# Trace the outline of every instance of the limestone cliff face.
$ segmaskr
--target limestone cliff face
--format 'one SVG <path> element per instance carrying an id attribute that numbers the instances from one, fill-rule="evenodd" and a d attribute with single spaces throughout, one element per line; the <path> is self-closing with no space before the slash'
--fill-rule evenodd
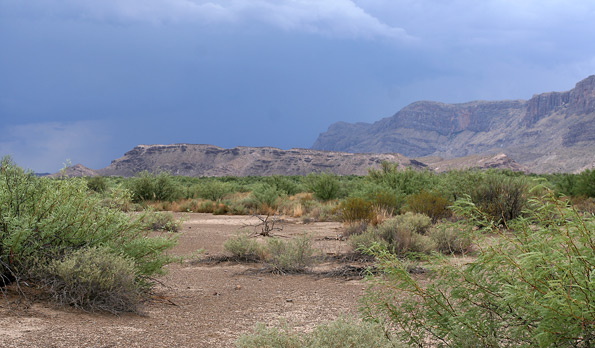
<path id="1" fill-rule="evenodd" d="M 407 158 L 399 154 L 358 154 L 299 149 L 284 150 L 268 147 L 238 147 L 231 149 L 226 149 L 211 145 L 179 144 L 170 145 L 140 145 L 129 151 L 122 157 L 113 161 L 108 167 L 97 171 L 100 175 L 109 176 L 121 176 L 128 177 L 145 170 L 152 172 L 167 171 L 174 175 L 178 175 L 198 177 L 207 176 L 259 176 L 282 175 L 304 175 L 314 172 L 330 172 L 342 175 L 366 175 L 369 168 L 378 168 L 383 160 L 399 164 L 403 167 L 425 168 L 424 164 Z"/>
<path id="2" fill-rule="evenodd" d="M 398 152 L 410 157 L 429 156 L 441 156 L 447 159 L 478 154 L 494 154 L 504 152 L 510 157 L 535 172 L 574 171 L 595 162 L 595 75 L 577 83 L 575 89 L 565 92 L 553 92 L 536 95 L 529 100 L 497 101 L 477 101 L 459 104 L 452 104 L 424 101 L 414 103 L 404 108 L 391 117 L 383 119 L 373 124 L 360 123 L 356 124 L 340 123 L 331 125 L 327 132 L 320 134 L 312 149 L 353 152 Z"/>

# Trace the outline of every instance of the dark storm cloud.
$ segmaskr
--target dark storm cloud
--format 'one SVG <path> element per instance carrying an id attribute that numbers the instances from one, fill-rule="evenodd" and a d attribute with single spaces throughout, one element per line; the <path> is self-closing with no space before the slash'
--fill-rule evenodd
<path id="1" fill-rule="evenodd" d="M 17 162 L 39 171 L 56 171 L 67 158 L 99 169 L 138 143 L 210 143 L 225 147 L 244 146 L 310 147 L 318 134 L 335 121 L 370 122 L 389 116 L 411 102 L 422 99 L 455 102 L 483 99 L 529 98 L 533 93 L 569 89 L 579 80 L 595 73 L 595 30 L 593 21 L 595 5 L 588 1 L 334 0 L 227 0 L 213 1 L 169 0 L 27 0 L 0 0 L 0 130 L 9 136 L 0 141 L 0 152 L 13 154 Z M 95 150 L 75 134 L 89 134 L 86 138 L 99 145 Z M 92 124 L 102 124 L 88 133 L 81 127 Z"/>

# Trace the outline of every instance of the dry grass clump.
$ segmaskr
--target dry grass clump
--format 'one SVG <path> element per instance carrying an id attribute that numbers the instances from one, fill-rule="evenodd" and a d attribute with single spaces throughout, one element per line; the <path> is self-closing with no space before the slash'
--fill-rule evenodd
<path id="1" fill-rule="evenodd" d="M 386 335 L 383 329 L 379 324 L 351 319 L 340 318 L 334 321 L 324 323 L 315 327 L 313 331 L 306 333 L 299 333 L 292 330 L 286 325 L 279 328 L 273 327 L 267 327 L 263 324 L 258 324 L 254 333 L 241 336 L 236 342 L 236 347 L 241 348 L 259 348 L 263 347 L 272 348 L 338 348 L 348 347 L 355 348 L 378 348 L 403 347 L 405 346 L 395 341 L 391 341 Z"/>

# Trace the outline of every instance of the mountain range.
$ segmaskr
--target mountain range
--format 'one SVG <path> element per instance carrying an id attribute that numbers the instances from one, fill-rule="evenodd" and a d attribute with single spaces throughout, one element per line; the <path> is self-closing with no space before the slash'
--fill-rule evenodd
<path id="1" fill-rule="evenodd" d="M 572 90 L 564 92 L 552 92 L 534 95 L 530 100 L 478 101 L 456 104 L 451 104 L 429 101 L 419 101 L 406 106 L 391 117 L 382 119 L 372 124 L 339 122 L 332 125 L 318 137 L 312 148 L 319 150 L 365 153 L 400 153 L 413 158 L 431 156 L 446 160 L 473 155 L 495 155 L 502 152 L 534 173 L 559 172 L 575 172 L 594 167 L 595 161 L 595 74 L 575 84 Z"/>
<path id="2" fill-rule="evenodd" d="M 439 172 L 453 169 L 476 168 L 501 168 L 534 173 L 565 172 L 578 172 L 595 167 L 595 74 L 579 82 L 569 91 L 538 94 L 528 100 L 478 101 L 457 104 L 423 101 L 412 103 L 392 116 L 373 123 L 335 123 L 319 136 L 311 149 L 295 149 L 285 150 L 269 147 L 240 147 L 226 149 L 211 145 L 183 144 L 157 145 L 138 145 L 103 169 L 93 170 L 79 164 L 67 169 L 66 176 L 92 176 L 96 175 L 128 177 L 145 170 L 152 172 L 167 171 L 174 175 L 195 176 L 240 176 L 303 175 L 313 172 L 330 172 L 342 175 L 366 175 L 369 168 L 378 168 L 383 161 L 398 163 L 402 168 L 427 169 Z"/>

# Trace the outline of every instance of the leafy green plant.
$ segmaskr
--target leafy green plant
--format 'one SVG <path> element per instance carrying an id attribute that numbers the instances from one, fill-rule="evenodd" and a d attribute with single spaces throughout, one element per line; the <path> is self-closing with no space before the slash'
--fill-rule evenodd
<path id="1" fill-rule="evenodd" d="M 182 192 L 171 175 L 165 171 L 158 174 L 150 173 L 147 171 L 143 171 L 129 182 L 129 189 L 131 189 L 133 201 L 137 202 L 154 201 L 166 201 L 171 202 L 182 197 Z"/>
<path id="2" fill-rule="evenodd" d="M 375 278 L 378 286 L 367 297 L 366 314 L 371 317 L 388 319 L 398 336 L 410 344 L 420 346 L 432 344 L 448 347 L 592 347 L 595 343 L 595 298 L 593 273 L 595 262 L 595 243 L 593 237 L 595 230 L 595 217 L 582 215 L 548 192 L 533 204 L 535 208 L 529 216 L 519 218 L 509 226 L 513 231 L 503 231 L 488 224 L 486 228 L 499 237 L 487 244 L 479 243 L 477 259 L 464 265 L 455 265 L 442 258 L 436 259 L 431 266 L 432 279 L 423 283 L 410 274 L 395 256 L 381 250 L 377 253 L 384 276 Z M 482 215 L 473 204 L 467 200 L 456 203 L 459 212 L 472 219 Z"/>
<path id="3" fill-rule="evenodd" d="M 308 186 L 309 190 L 313 193 L 316 198 L 323 201 L 327 201 L 335 199 L 340 198 L 341 194 L 341 185 L 337 175 L 328 173 L 322 173 L 318 174 L 309 174 L 307 178 L 308 180 Z"/>
<path id="4" fill-rule="evenodd" d="M 38 178 L 14 165 L 10 159 L 4 158 L 0 170 L 0 279 L 5 283 L 11 281 L 34 283 L 39 281 L 39 272 L 33 272 L 57 260 L 62 260 L 76 250 L 95 248 L 103 248 L 134 263 L 135 282 L 140 291 L 150 289 L 152 275 L 164 273 L 163 266 L 171 262 L 172 258 L 165 253 L 177 243 L 171 236 L 150 237 L 148 232 L 143 229 L 142 217 L 135 219 L 119 210 L 102 205 L 98 196 L 89 194 L 85 179 L 54 180 L 47 178 Z"/>
<path id="5" fill-rule="evenodd" d="M 252 191 L 251 197 L 256 204 L 259 209 L 263 210 L 268 207 L 268 208 L 275 209 L 278 207 L 278 202 L 280 194 L 274 186 L 260 185 Z"/>
<path id="6" fill-rule="evenodd" d="M 194 186 L 192 187 L 192 191 L 194 192 L 193 196 L 213 201 L 219 201 L 223 199 L 226 195 L 230 194 L 233 190 L 233 186 L 229 183 L 211 180 Z"/>

